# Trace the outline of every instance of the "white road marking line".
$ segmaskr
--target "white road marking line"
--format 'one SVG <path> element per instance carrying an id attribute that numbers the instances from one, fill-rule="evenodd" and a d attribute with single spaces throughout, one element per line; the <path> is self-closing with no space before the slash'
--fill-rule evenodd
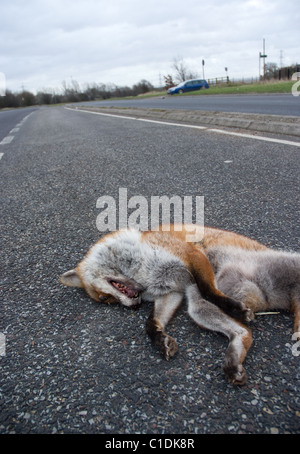
<path id="1" fill-rule="evenodd" d="M 27 120 L 33 113 L 32 111 L 31 113 L 24 117 L 22 121 L 23 122 L 27 121 Z"/>
<path id="2" fill-rule="evenodd" d="M 171 122 L 162 121 L 154 120 L 139 118 L 134 118 L 135 120 L 140 121 L 153 123 L 170 125 L 171 126 L 175 126 L 182 127 L 199 129 L 204 130 L 209 130 L 209 128 L 203 126 L 191 125 L 187 124 L 183 124 Z M 128 117 L 126 118 L 131 118 L 132 120 L 132 117 Z"/>
<path id="3" fill-rule="evenodd" d="M 0 143 L 0 145 L 5 145 L 11 143 L 15 136 L 13 135 L 11 135 L 11 133 L 15 133 L 19 131 L 20 128 L 28 118 L 34 112 L 32 112 L 29 114 L 20 121 L 9 133 L 6 137 L 4 137 Z M 0 158 L 0 159 L 2 158 L 3 154 L 2 152 Z"/>
<path id="4" fill-rule="evenodd" d="M 199 126 L 184 124 L 177 123 L 164 121 L 155 120 L 140 118 L 138 117 L 121 115 L 104 113 L 100 112 L 91 111 L 80 109 L 76 109 L 77 112 L 82 112 L 112 117 L 126 119 L 138 121 L 154 123 L 166 125 L 183 127 L 200 129 L 207 130 L 208 128 L 203 126 Z M 74 109 L 66 107 L 64 109 L 74 111 Z"/>
<path id="5" fill-rule="evenodd" d="M 0 145 L 5 145 L 11 143 L 14 138 L 14 136 L 13 135 L 9 135 L 5 137 L 4 137 L 0 143 Z"/>
<path id="6" fill-rule="evenodd" d="M 249 134 L 243 133 L 238 133 L 229 131 L 214 129 L 210 129 L 211 132 L 221 133 L 223 134 L 232 135 L 240 137 L 244 137 L 253 139 L 258 140 L 262 140 L 268 142 L 273 142 L 282 144 L 295 146 L 300 147 L 300 142 L 287 141 L 287 140 L 271 138 L 262 136 L 257 136 Z"/>
<path id="7" fill-rule="evenodd" d="M 83 112 L 92 114 L 126 119 L 138 121 L 154 123 L 158 124 L 189 128 L 194 129 L 205 130 L 208 132 L 230 135 L 245 138 L 253 139 L 268 142 L 278 143 L 280 144 L 293 146 L 300 147 L 300 142 L 297 142 L 280 139 L 273 138 L 261 136 L 257 136 L 245 133 L 241 133 L 228 131 L 220 129 L 206 128 L 208 127 L 185 124 L 147 119 L 140 118 L 106 113 L 86 110 L 80 109 L 75 109 L 66 107 L 64 109 L 79 112 Z"/>
<path id="8" fill-rule="evenodd" d="M 4 153 L 0 153 L 0 161 L 2 157 L 3 157 Z"/>

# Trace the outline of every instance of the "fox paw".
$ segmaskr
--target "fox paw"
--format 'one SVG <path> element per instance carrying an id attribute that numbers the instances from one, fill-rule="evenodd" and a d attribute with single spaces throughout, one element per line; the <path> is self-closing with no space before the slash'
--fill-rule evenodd
<path id="1" fill-rule="evenodd" d="M 294 333 L 292 337 L 292 340 L 296 341 L 300 341 L 300 330 L 295 332 Z"/>
<path id="2" fill-rule="evenodd" d="M 251 309 L 247 308 L 246 308 L 244 312 L 245 322 L 251 322 L 255 317 L 254 313 Z"/>
<path id="3" fill-rule="evenodd" d="M 232 317 L 242 322 L 243 323 L 247 323 L 251 322 L 254 318 L 254 314 L 253 311 L 245 306 L 242 309 L 238 310 L 233 310 L 231 314 Z"/>
<path id="4" fill-rule="evenodd" d="M 178 345 L 176 341 L 171 337 L 167 335 L 166 335 L 163 340 L 161 347 L 161 351 L 166 360 L 168 360 L 175 355 L 178 349 Z"/>
<path id="5" fill-rule="evenodd" d="M 236 366 L 224 366 L 224 370 L 225 374 L 227 377 L 228 381 L 234 385 L 240 385 L 240 386 L 245 384 L 247 380 L 247 376 L 245 370 L 241 364 L 240 364 Z"/>

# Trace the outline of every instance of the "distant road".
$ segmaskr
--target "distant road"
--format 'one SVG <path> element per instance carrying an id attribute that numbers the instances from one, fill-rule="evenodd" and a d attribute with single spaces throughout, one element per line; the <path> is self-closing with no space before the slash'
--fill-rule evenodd
<path id="1" fill-rule="evenodd" d="M 191 96 L 174 96 L 156 97 L 143 99 L 121 100 L 96 101 L 90 102 L 81 102 L 77 104 L 84 105 L 127 107 L 171 109 L 201 110 L 210 111 L 238 112 L 243 113 L 252 113 L 272 115 L 300 116 L 300 97 L 295 97 L 291 94 L 277 94 L 271 95 L 267 95 L 213 95 Z"/>
<path id="2" fill-rule="evenodd" d="M 23 108 L 8 110 L 0 110 L 0 142 L 4 137 L 8 135 L 13 128 L 15 128 L 22 119 L 32 112 L 38 108 L 34 107 L 30 107 L 28 108 Z"/>

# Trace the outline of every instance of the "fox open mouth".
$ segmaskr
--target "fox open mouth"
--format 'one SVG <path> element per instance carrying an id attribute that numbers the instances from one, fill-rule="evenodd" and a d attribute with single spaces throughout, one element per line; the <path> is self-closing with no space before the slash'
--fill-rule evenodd
<path id="1" fill-rule="evenodd" d="M 109 280 L 110 284 L 120 292 L 126 296 L 131 299 L 135 299 L 139 298 L 140 294 L 140 290 L 136 288 L 132 285 L 125 285 L 123 282 L 115 280 Z"/>

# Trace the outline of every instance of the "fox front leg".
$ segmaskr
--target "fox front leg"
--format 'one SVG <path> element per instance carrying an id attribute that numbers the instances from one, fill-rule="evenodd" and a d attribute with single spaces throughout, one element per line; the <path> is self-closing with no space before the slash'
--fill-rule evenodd
<path id="1" fill-rule="evenodd" d="M 182 302 L 183 294 L 173 292 L 169 294 L 160 297 L 155 300 L 154 308 L 147 321 L 146 326 L 147 333 L 155 346 L 157 346 L 161 354 L 168 360 L 175 355 L 178 349 L 177 342 L 164 331 L 167 324 L 171 319 L 175 312 Z"/>

